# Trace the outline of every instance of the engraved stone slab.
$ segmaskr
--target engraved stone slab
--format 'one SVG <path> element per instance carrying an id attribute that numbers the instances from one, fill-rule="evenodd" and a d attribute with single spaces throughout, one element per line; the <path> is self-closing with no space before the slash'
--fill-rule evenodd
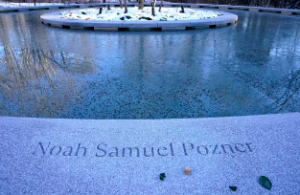
<path id="1" fill-rule="evenodd" d="M 141 120 L 78 120 L 21 118 L 0 117 L 0 192 L 5 195 L 42 194 L 145 194 L 205 194 L 224 195 L 233 193 L 228 186 L 238 186 L 237 194 L 297 194 L 300 190 L 300 142 L 300 113 L 295 113 L 273 115 L 238 117 L 195 119 Z M 269 191 L 261 187 L 256 180 L 262 175 L 269 177 L 273 184 L 273 188 Z M 184 174 L 184 167 L 189 167 L 192 171 L 191 175 Z M 159 173 L 165 173 L 166 177 L 164 181 L 159 180 Z"/>

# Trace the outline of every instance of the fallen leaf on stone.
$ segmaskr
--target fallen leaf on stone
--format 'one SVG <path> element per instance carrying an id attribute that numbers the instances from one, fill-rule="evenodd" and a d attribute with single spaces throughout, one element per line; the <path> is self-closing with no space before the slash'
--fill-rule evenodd
<path id="1" fill-rule="evenodd" d="M 162 182 L 166 177 L 165 173 L 160 173 L 160 176 L 159 177 Z"/>
<path id="2" fill-rule="evenodd" d="M 232 191 L 236 191 L 237 189 L 237 187 L 235 186 L 229 186 L 229 187 Z"/>
<path id="3" fill-rule="evenodd" d="M 259 179 L 259 183 L 262 187 L 266 189 L 271 190 L 272 186 L 272 181 L 271 183 L 270 179 L 265 176 L 261 176 Z"/>

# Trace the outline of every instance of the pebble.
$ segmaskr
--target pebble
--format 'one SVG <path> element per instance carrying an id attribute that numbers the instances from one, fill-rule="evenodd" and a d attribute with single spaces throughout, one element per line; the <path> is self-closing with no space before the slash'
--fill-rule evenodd
<path id="1" fill-rule="evenodd" d="M 190 175 L 192 172 L 192 171 L 189 167 L 185 167 L 184 172 L 186 175 Z"/>

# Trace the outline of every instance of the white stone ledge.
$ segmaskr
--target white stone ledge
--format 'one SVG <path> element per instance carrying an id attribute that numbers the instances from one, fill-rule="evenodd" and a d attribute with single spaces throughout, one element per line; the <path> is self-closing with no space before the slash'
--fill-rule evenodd
<path id="1" fill-rule="evenodd" d="M 97 30 L 106 29 L 128 29 L 132 30 L 149 29 L 173 30 L 183 30 L 187 28 L 202 27 L 211 28 L 228 26 L 228 24 L 233 24 L 238 20 L 238 16 L 234 14 L 220 11 L 217 11 L 223 14 L 222 16 L 215 18 L 192 20 L 165 21 L 106 21 L 90 20 L 86 20 L 64 19 L 60 18 L 60 12 L 47 13 L 41 16 L 42 23 L 56 27 L 69 28 L 73 29 L 92 28 Z"/>
<path id="2" fill-rule="evenodd" d="M 126 22 L 122 22 L 122 27 L 125 28 L 155 28 L 159 27 L 157 26 L 157 22 L 152 21 L 146 22 L 142 21 L 144 22 L 134 22 L 128 21 Z"/>
<path id="3" fill-rule="evenodd" d="M 158 27 L 169 28 L 180 28 L 191 27 L 191 22 L 189 21 L 160 21 L 162 22 L 157 22 Z"/>

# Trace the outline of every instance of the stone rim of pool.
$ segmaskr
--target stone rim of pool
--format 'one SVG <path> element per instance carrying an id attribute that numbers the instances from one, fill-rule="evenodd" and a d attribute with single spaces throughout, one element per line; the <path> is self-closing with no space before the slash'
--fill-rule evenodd
<path id="1" fill-rule="evenodd" d="M 140 29 L 144 29 L 169 30 L 184 30 L 194 28 L 214 28 L 228 26 L 235 24 L 238 20 L 238 16 L 235 14 L 217 10 L 219 11 L 212 11 L 214 12 L 222 14 L 222 15 L 214 18 L 210 18 L 194 20 L 193 19 L 189 20 L 164 21 L 119 21 L 89 20 L 67 19 L 61 18 L 61 11 L 53 12 L 44 14 L 40 16 L 41 22 L 49 26 L 57 27 L 61 28 L 84 29 L 104 30 L 109 29 L 119 30 L 128 29 L 133 30 Z M 208 9 L 191 8 L 189 9 L 202 10 L 206 10 Z"/>
<path id="2" fill-rule="evenodd" d="M 121 191 L 128 194 L 141 194 L 140 192 L 147 194 L 200 194 L 233 194 L 227 186 L 233 185 L 238 186 L 239 191 L 251 194 L 264 194 L 270 191 L 261 187 L 257 181 L 258 177 L 262 175 L 269 177 L 274 185 L 271 194 L 282 194 L 282 190 L 288 194 L 296 194 L 299 190 L 299 166 L 298 137 L 300 113 L 275 115 L 201 119 L 159 120 L 91 120 L 39 119 L 4 117 L 0 117 L 0 135 L 4 136 L 2 143 L 2 162 L 4 166 L 3 177 L 8 181 L 20 181 L 18 182 L 1 182 L 0 189 L 5 192 L 17 194 L 22 194 L 21 188 L 36 194 L 42 194 L 46 191 L 56 194 L 65 194 L 72 189 L 75 194 L 117 194 Z M 187 166 L 191 167 L 193 171 L 192 175 L 188 176 L 182 173 L 182 169 Z M 160 173 L 166 173 L 167 177 L 163 183 L 158 177 Z M 24 164 L 31 165 L 24 168 Z M 27 180 L 34 181 L 28 184 Z"/>

